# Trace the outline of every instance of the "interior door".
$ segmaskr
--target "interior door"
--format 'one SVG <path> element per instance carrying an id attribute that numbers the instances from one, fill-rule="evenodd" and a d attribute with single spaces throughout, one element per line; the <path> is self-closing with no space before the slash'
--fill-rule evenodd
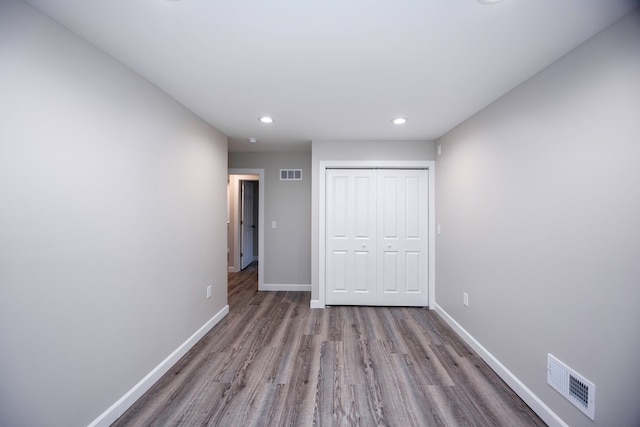
<path id="1" fill-rule="evenodd" d="M 378 305 L 409 306 L 426 306 L 428 302 L 427 288 L 428 280 L 428 215 L 427 206 L 428 178 L 426 170 L 378 170 L 378 248 L 377 269 L 377 293 Z"/>
<path id="2" fill-rule="evenodd" d="M 254 231 L 255 227 L 254 220 L 254 185 L 252 181 L 246 181 L 242 180 L 241 185 L 241 269 L 243 269 L 253 262 L 254 247 Z"/>
<path id="3" fill-rule="evenodd" d="M 428 306 L 428 170 L 353 170 L 335 169 L 326 171 L 326 304 L 333 305 Z"/>
<path id="4" fill-rule="evenodd" d="M 326 300 L 327 304 L 346 305 L 376 305 L 376 299 L 376 175 L 375 170 L 336 170 L 327 170 L 326 179 L 327 241 L 327 285 Z"/>

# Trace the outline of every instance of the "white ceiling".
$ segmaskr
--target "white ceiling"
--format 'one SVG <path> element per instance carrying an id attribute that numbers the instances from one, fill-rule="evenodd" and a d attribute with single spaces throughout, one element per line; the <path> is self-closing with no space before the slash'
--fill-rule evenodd
<path id="1" fill-rule="evenodd" d="M 230 137 L 229 151 L 310 150 L 310 140 L 433 140 L 489 104 L 637 6 L 633 0 L 508 0 L 496 5 L 481 5 L 475 0 L 121 0 L 27 0 L 31 4 L 150 80 L 199 116 Z M 268 113 L 276 119 L 272 125 L 260 124 L 257 117 Z M 409 121 L 404 127 L 391 124 L 392 117 L 407 116 Z M 259 139 L 255 145 L 246 141 L 249 136 Z"/>

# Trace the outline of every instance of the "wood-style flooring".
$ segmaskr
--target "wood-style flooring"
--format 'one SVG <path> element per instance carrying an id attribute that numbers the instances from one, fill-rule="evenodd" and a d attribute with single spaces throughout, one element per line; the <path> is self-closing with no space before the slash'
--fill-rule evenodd
<path id="1" fill-rule="evenodd" d="M 257 268 L 255 264 L 242 272 L 229 275 L 229 297 L 230 313 L 198 343 L 157 383 L 116 422 L 115 426 L 478 426 L 545 426 L 544 422 L 432 311 L 419 308 L 355 307 L 333 307 L 322 310 L 309 308 L 309 292 L 257 292 Z"/>

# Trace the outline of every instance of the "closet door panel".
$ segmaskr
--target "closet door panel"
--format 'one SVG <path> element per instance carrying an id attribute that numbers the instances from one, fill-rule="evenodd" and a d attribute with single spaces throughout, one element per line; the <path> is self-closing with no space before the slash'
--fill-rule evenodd
<path id="1" fill-rule="evenodd" d="M 336 170 L 327 170 L 326 179 L 326 222 L 327 272 L 326 301 L 327 305 L 376 305 L 376 299 L 376 219 L 376 175 L 374 170 Z"/>
<path id="2" fill-rule="evenodd" d="M 378 187 L 378 211 L 383 213 L 378 220 L 378 245 L 379 249 L 378 260 L 378 305 L 427 306 L 427 247 L 428 241 L 427 230 L 427 209 L 428 191 L 426 170 L 378 170 L 378 181 L 384 183 Z"/>

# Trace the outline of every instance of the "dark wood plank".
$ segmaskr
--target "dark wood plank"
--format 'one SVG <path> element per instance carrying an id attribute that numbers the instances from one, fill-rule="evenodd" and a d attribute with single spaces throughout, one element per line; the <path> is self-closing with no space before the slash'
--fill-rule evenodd
<path id="1" fill-rule="evenodd" d="M 419 308 L 373 307 L 333 307 L 322 310 L 309 309 L 309 292 L 257 292 L 257 264 L 242 272 L 228 275 L 230 313 L 199 342 L 156 384 L 117 421 L 114 426 L 471 426 L 541 426 L 545 425 L 485 363 L 434 312 Z"/>

